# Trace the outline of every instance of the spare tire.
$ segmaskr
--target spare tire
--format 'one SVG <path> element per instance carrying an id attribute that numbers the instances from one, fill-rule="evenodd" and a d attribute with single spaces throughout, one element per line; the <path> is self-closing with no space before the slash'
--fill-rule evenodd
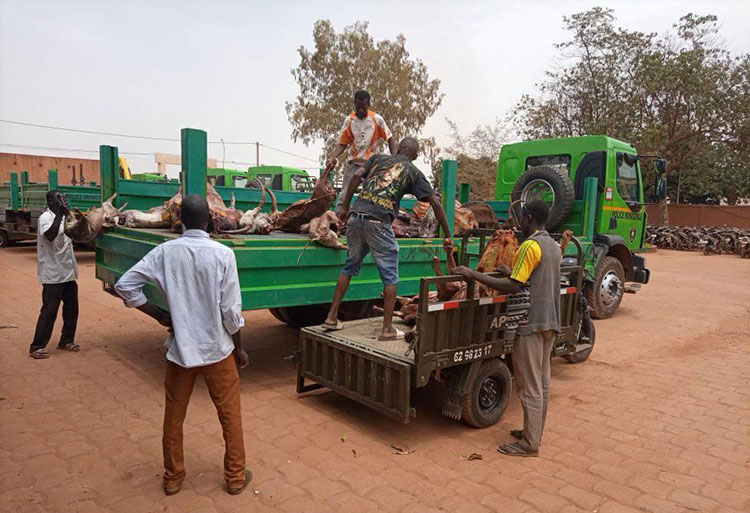
<path id="1" fill-rule="evenodd" d="M 550 203 L 550 213 L 546 227 L 548 231 L 553 231 L 566 221 L 572 210 L 575 197 L 573 183 L 567 175 L 547 166 L 540 166 L 527 169 L 518 179 L 511 194 L 512 201 L 519 201 L 526 202 L 540 199 Z"/>

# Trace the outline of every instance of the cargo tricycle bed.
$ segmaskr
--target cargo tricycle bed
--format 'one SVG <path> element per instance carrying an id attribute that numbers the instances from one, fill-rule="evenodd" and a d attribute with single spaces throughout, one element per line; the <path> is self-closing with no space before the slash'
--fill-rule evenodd
<path id="1" fill-rule="evenodd" d="M 476 282 L 457 276 L 421 278 L 417 321 L 413 328 L 400 321 L 394 321 L 394 325 L 406 333 L 406 338 L 395 341 L 378 341 L 382 317 L 345 322 L 342 330 L 328 331 L 318 326 L 302 328 L 297 363 L 297 393 L 327 388 L 405 423 L 416 413 L 410 402 L 411 388 L 423 387 L 433 379 L 446 385 L 442 414 L 475 427 L 487 427 L 500 420 L 509 402 L 512 385 L 510 358 L 518 324 L 530 307 L 527 290 L 517 294 L 429 303 L 429 291 L 439 283 L 467 281 L 467 298 L 473 298 Z M 552 353 L 575 363 L 586 360 L 593 348 L 595 334 L 581 290 L 582 276 L 580 242 L 573 240 L 578 250 L 578 265 L 561 267 L 561 309 L 562 329 Z M 462 255 L 463 262 L 475 255 Z"/>

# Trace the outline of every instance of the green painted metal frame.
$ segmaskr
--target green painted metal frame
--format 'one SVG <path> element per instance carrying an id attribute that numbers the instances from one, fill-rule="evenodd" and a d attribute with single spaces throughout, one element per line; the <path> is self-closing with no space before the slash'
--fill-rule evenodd
<path id="1" fill-rule="evenodd" d="M 17 210 L 20 208 L 21 204 L 20 190 L 18 180 L 18 173 L 10 173 L 10 210 Z"/>

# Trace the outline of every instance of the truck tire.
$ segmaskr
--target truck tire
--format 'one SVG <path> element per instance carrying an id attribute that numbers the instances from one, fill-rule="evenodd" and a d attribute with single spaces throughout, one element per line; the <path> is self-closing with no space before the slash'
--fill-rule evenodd
<path id="1" fill-rule="evenodd" d="M 475 377 L 468 385 L 466 393 L 462 397 L 462 420 L 469 425 L 478 428 L 485 428 L 498 422 L 503 415 L 508 404 L 512 388 L 512 380 L 510 370 L 500 359 L 494 358 L 483 361 Z"/>
<path id="2" fill-rule="evenodd" d="M 624 292 L 625 276 L 624 270 L 621 262 L 616 258 L 612 256 L 604 256 L 596 267 L 595 278 L 594 284 L 585 287 L 586 297 L 588 303 L 591 307 L 591 316 L 595 319 L 603 319 L 610 318 L 618 308 L 622 300 Z"/>
<path id="3" fill-rule="evenodd" d="M 587 360 L 593 351 L 596 337 L 596 332 L 595 327 L 590 315 L 584 314 L 581 318 L 580 330 L 577 343 L 581 343 L 584 342 L 584 337 L 588 339 L 587 343 L 591 344 L 590 348 L 579 351 L 566 354 L 562 356 L 567 362 L 576 364 L 581 363 Z M 585 298 L 581 297 L 581 301 L 584 303 L 582 308 L 588 309 Z"/>
<path id="4" fill-rule="evenodd" d="M 7 233 L 5 230 L 0 230 L 0 247 L 7 247 L 11 245 L 11 242 Z"/>
<path id="5" fill-rule="evenodd" d="M 554 230 L 566 221 L 573 207 L 575 196 L 573 183 L 568 176 L 550 167 L 544 166 L 528 168 L 518 179 L 511 194 L 512 201 L 531 201 L 537 199 L 551 200 L 550 214 L 547 223 L 547 228 L 550 232 Z"/>

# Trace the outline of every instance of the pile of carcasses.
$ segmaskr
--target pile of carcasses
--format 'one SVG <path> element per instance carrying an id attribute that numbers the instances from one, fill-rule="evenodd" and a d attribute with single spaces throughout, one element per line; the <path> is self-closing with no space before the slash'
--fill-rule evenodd
<path id="1" fill-rule="evenodd" d="M 665 226 L 647 226 L 647 242 L 659 248 L 692 251 L 701 251 L 705 254 L 737 254 L 744 258 L 750 258 L 750 230 L 727 227 Z"/>
<path id="2" fill-rule="evenodd" d="M 220 237 L 230 237 L 234 234 L 268 234 L 275 230 L 294 233 L 309 233 L 312 240 L 329 247 L 346 249 L 338 240 L 336 231 L 340 224 L 334 213 L 329 210 L 335 200 L 335 193 L 328 179 L 330 169 L 325 171 L 314 187 L 311 197 L 297 201 L 282 212 L 278 211 L 275 195 L 259 181 L 254 181 L 261 190 L 261 200 L 256 208 L 244 212 L 235 207 L 234 196 L 228 208 L 212 184 L 207 184 L 207 199 L 210 211 L 209 232 Z M 85 214 L 76 209 L 69 216 L 65 224 L 65 233 L 77 243 L 90 243 L 105 228 L 117 225 L 134 228 L 170 228 L 178 233 L 182 229 L 181 216 L 182 193 L 178 192 L 163 204 L 144 212 L 137 210 L 125 210 L 126 204 L 118 209 L 113 206 L 114 195 L 100 206 Z M 272 205 L 270 213 L 261 212 L 267 195 L 271 197 Z"/>
<path id="3" fill-rule="evenodd" d="M 431 205 L 427 202 L 417 201 L 411 213 L 402 208 L 394 220 L 392 226 L 395 235 L 400 238 L 421 237 L 437 237 L 439 229 L 439 225 Z M 478 228 L 497 228 L 498 221 L 492 209 L 486 203 L 477 201 L 464 204 L 456 201 L 455 205 L 454 228 L 454 235 L 461 235 L 466 232 Z"/>
<path id="4" fill-rule="evenodd" d="M 512 267 L 514 258 L 518 247 L 518 241 L 513 230 L 498 229 L 495 233 L 483 252 L 476 270 L 480 272 L 490 273 L 495 272 L 504 267 Z M 454 281 L 456 282 L 440 283 L 436 284 L 437 290 L 429 293 L 428 302 L 434 302 L 455 301 L 467 299 L 468 291 L 467 281 Z M 419 296 L 397 298 L 397 309 L 393 313 L 410 324 L 416 322 L 419 307 Z M 498 291 L 476 282 L 474 289 L 474 298 L 487 297 L 494 297 L 503 294 Z M 567 230 L 563 233 L 560 243 L 560 247 L 563 252 L 573 235 L 572 231 Z M 451 274 L 456 265 L 451 252 L 447 254 L 446 271 Z M 436 276 L 443 276 L 439 257 L 435 256 L 433 260 L 434 271 Z M 382 308 L 375 307 L 375 311 L 382 311 Z"/>

